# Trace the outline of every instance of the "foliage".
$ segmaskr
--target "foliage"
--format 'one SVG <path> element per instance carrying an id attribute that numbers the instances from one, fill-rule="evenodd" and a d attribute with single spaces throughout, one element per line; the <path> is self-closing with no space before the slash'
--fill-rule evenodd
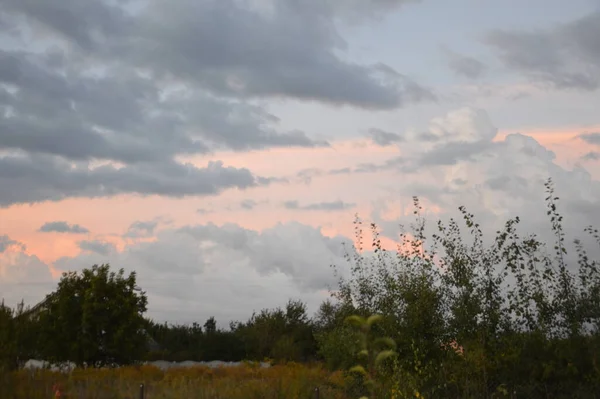
<path id="1" fill-rule="evenodd" d="M 385 361 L 397 355 L 394 349 L 397 347 L 394 341 L 387 337 L 381 337 L 373 339 L 370 333 L 373 325 L 381 320 L 383 316 L 377 315 L 373 315 L 367 318 L 354 315 L 347 318 L 346 321 L 358 329 L 360 333 L 360 342 L 358 356 L 361 364 L 353 366 L 349 371 L 352 373 L 356 373 L 360 376 L 362 385 L 372 398 L 375 395 L 381 395 L 382 389 L 381 382 L 378 380 L 379 374 Z M 368 399 L 368 397 L 363 395 L 360 399 Z"/>
<path id="2" fill-rule="evenodd" d="M 29 319 L 22 317 L 29 309 L 25 307 L 23 302 L 17 305 L 16 309 L 11 309 L 2 302 L 0 304 L 0 370 L 4 369 L 7 370 L 17 368 L 22 361 L 35 355 L 35 343 L 37 339 L 37 331 L 34 324 Z"/>
<path id="3" fill-rule="evenodd" d="M 46 399 L 52 397 L 52 387 L 58 385 L 66 398 L 129 398 L 138 397 L 139 385 L 144 383 L 146 398 L 178 399 L 183 398 L 214 399 L 295 399 L 316 398 L 315 388 L 319 389 L 319 399 L 344 399 L 343 379 L 339 373 L 331 373 L 318 366 L 308 366 L 297 364 L 267 368 L 258 368 L 251 365 L 213 369 L 202 367 L 171 369 L 164 371 L 152 366 L 137 366 L 112 369 L 77 369 L 70 373 L 60 373 L 47 370 L 31 371 L 22 370 L 10 374 L 10 384 L 9 389 L 0 389 L 0 399 Z"/>
<path id="4" fill-rule="evenodd" d="M 305 304 L 299 301 L 290 300 L 286 305 L 285 309 L 279 308 L 271 310 L 266 309 L 257 314 L 253 314 L 246 323 L 237 323 L 231 327 L 244 344 L 246 359 L 258 360 L 269 357 L 277 361 L 308 361 L 315 352 L 316 343 L 313 336 L 313 331 L 306 310 Z"/>
<path id="5" fill-rule="evenodd" d="M 38 316 L 40 335 L 39 345 L 43 358 L 52 362 L 62 362 L 71 361 L 78 365 L 101 366 L 111 364 L 128 364 L 140 359 L 145 351 L 147 342 L 143 329 L 144 325 L 143 314 L 146 310 L 147 302 L 146 295 L 136 287 L 136 275 L 134 271 L 125 277 L 123 268 L 116 273 L 110 271 L 109 265 L 95 265 L 90 269 L 85 269 L 79 274 L 75 272 L 63 273 L 56 291 L 47 296 L 47 307 Z"/>
<path id="6" fill-rule="evenodd" d="M 364 255 L 362 221 L 356 220 L 357 244 L 347 257 L 352 266 L 351 278 L 340 278 L 338 290 L 331 292 L 342 308 L 353 308 L 358 315 L 379 314 L 383 316 L 378 333 L 392 338 L 397 344 L 398 356 L 388 375 L 396 397 L 414 397 L 416 391 L 424 397 L 449 398 L 483 398 L 516 395 L 520 397 L 592 397 L 600 386 L 597 356 L 600 340 L 600 275 L 597 261 L 591 260 L 581 240 L 574 240 L 577 264 L 569 259 L 562 218 L 557 210 L 558 198 L 554 196 L 552 182 L 548 180 L 546 201 L 550 227 L 555 236 L 555 242 L 547 246 L 534 235 L 521 236 L 517 231 L 520 218 L 510 219 L 487 245 L 481 227 L 464 207 L 459 208 L 465 228 L 452 218 L 448 223 L 438 222 L 436 232 L 426 241 L 425 225 L 418 199 L 414 199 L 416 220 L 410 233 L 403 232 L 397 254 L 391 254 L 382 248 L 376 226 L 371 224 L 373 257 Z M 592 228 L 585 228 L 599 245 L 600 234 Z M 339 325 L 328 334 L 342 334 L 343 326 Z M 340 344 L 339 350 L 348 350 Z"/>

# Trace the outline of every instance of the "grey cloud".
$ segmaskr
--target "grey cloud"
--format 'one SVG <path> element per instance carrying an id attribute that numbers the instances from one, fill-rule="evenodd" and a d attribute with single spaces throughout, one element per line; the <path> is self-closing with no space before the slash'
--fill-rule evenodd
<path id="1" fill-rule="evenodd" d="M 459 75 L 472 79 L 477 79 L 485 72 L 487 68 L 485 64 L 475 58 L 457 53 L 448 49 L 444 49 L 444 54 L 446 58 L 448 65 L 452 71 Z"/>
<path id="2" fill-rule="evenodd" d="M 123 68 L 109 69 L 104 77 L 92 77 L 82 74 L 62 52 L 39 54 L 0 50 L 0 82 L 17 87 L 16 93 L 0 87 L 0 106 L 10 111 L 11 115 L 0 118 L 0 127 L 4 133 L 0 138 L 0 148 L 14 148 L 32 152 L 57 154 L 71 159 L 110 159 L 126 163 L 170 160 L 177 154 L 207 153 L 209 148 L 206 142 L 239 150 L 287 146 L 299 146 L 308 147 L 329 145 L 325 142 L 313 141 L 300 131 L 279 132 L 270 126 L 279 120 L 258 107 L 230 100 L 217 99 L 197 91 L 192 94 L 184 92 L 173 92 L 166 97 L 160 93 L 164 88 L 156 82 Z M 68 77 L 63 76 L 63 69 L 69 70 Z"/>
<path id="3" fill-rule="evenodd" d="M 334 169 L 329 171 L 329 174 L 334 175 L 347 174 L 352 173 L 352 168 L 348 167 L 343 167 L 345 168 Z"/>
<path id="4" fill-rule="evenodd" d="M 527 180 L 519 176 L 512 176 L 505 175 L 489 178 L 484 184 L 491 189 L 496 191 L 500 191 L 509 194 L 515 198 L 520 198 L 518 197 L 526 198 L 529 192 L 530 184 Z"/>
<path id="5" fill-rule="evenodd" d="M 349 209 L 355 207 L 356 205 L 352 203 L 346 203 L 342 201 L 338 200 L 339 201 L 327 202 L 323 202 L 313 203 L 305 205 L 301 205 L 296 201 L 288 201 L 284 202 L 284 206 L 286 209 L 295 210 L 324 211 L 335 211 Z"/>
<path id="6" fill-rule="evenodd" d="M 110 243 L 97 240 L 82 240 L 77 243 L 81 250 L 90 252 L 95 253 L 101 255 L 107 255 L 114 251 L 115 249 L 114 245 Z"/>
<path id="7" fill-rule="evenodd" d="M 581 160 L 590 161 L 596 161 L 600 160 L 600 152 L 593 151 L 585 154 L 581 157 L 583 159 Z"/>
<path id="8" fill-rule="evenodd" d="M 245 200 L 243 200 L 240 204 L 240 205 L 243 209 L 250 210 L 254 209 L 254 207 L 258 204 L 256 201 L 249 199 Z"/>
<path id="9" fill-rule="evenodd" d="M 317 228 L 293 222 L 278 224 L 271 228 L 260 231 L 249 230 L 234 224 L 218 226 L 211 224 L 193 225 L 160 231 L 152 242 L 129 242 L 122 251 L 112 251 L 105 255 L 85 251 L 74 257 L 62 258 L 56 261 L 54 265 L 58 270 L 79 270 L 95 263 L 108 262 L 113 266 L 134 270 L 138 273 L 138 283 L 149 295 L 149 316 L 161 320 L 190 320 L 204 319 L 214 314 L 219 321 L 245 318 L 255 310 L 281 302 L 285 303 L 292 294 L 310 300 L 315 296 L 311 309 L 315 310 L 325 295 L 318 292 L 337 282 L 330 268 L 330 264 L 340 264 L 344 273 L 344 248 L 342 244 L 351 245 L 351 241 L 344 236 L 327 237 Z M 200 313 L 184 311 L 194 303 L 203 303 Z"/>
<path id="10" fill-rule="evenodd" d="M 17 251 L 8 256 L 0 256 L 0 274 L 2 277 L 0 280 L 0 300 L 5 300 L 7 304 L 13 306 L 22 301 L 27 305 L 34 305 L 38 302 L 43 299 L 45 295 L 55 289 L 57 281 L 53 279 L 50 268 L 36 256 L 27 254 L 22 246 L 21 251 Z M 0 236 L 0 243 L 2 240 L 2 236 Z"/>
<path id="11" fill-rule="evenodd" d="M 158 224 L 158 220 L 153 220 L 149 221 L 135 221 L 129 226 L 127 232 L 123 235 L 126 237 L 133 237 L 131 238 L 153 235 L 154 231 Z"/>
<path id="12" fill-rule="evenodd" d="M 584 141 L 589 144 L 596 145 L 600 145 L 600 132 L 595 132 L 593 133 L 584 133 L 579 135 L 578 138 Z"/>
<path id="13" fill-rule="evenodd" d="M 379 129 L 375 128 L 371 128 L 368 133 L 373 142 L 381 146 L 387 146 L 404 140 L 403 137 L 396 133 L 389 132 Z"/>
<path id="14" fill-rule="evenodd" d="M 430 132 L 422 132 L 417 135 L 417 139 L 420 141 L 427 142 L 435 142 L 441 139 L 440 138 L 440 137 Z"/>
<path id="15" fill-rule="evenodd" d="M 423 0 L 324 0 L 308 0 L 303 3 L 308 3 L 313 10 L 317 10 L 320 14 L 343 24 L 359 25 L 376 22 L 403 6 L 420 3 Z"/>
<path id="16" fill-rule="evenodd" d="M 342 17 L 350 3 L 288 0 L 273 2 L 271 14 L 230 1 L 177 0 L 167 4 L 157 0 L 143 0 L 138 4 L 99 0 L 92 3 L 72 0 L 7 0 L 0 3 L 2 21 L 12 21 L 10 33 L 3 32 L 0 51 L 0 152 L 0 182 L 15 188 L 0 194 L 0 205 L 78 197 L 110 196 L 122 193 L 154 194 L 172 196 L 215 194 L 228 187 L 246 187 L 287 180 L 252 176 L 249 171 L 220 167 L 209 170 L 186 167 L 175 161 L 183 156 L 206 154 L 222 148 L 238 151 L 291 146 L 304 147 L 329 146 L 327 141 L 313 139 L 301 131 L 278 129 L 278 118 L 247 99 L 258 97 L 288 97 L 369 108 L 386 109 L 435 98 L 431 92 L 384 64 L 364 65 L 345 61 L 335 53 L 346 46 L 337 29 L 336 20 Z M 374 10 L 387 10 L 405 1 L 369 1 Z M 89 161 L 114 161 L 125 167 L 105 166 L 91 170 Z M 16 31 L 21 31 L 20 44 L 5 41 Z M 45 38 L 52 47 L 36 39 Z"/>
<path id="17" fill-rule="evenodd" d="M 596 90 L 600 85 L 600 46 L 597 41 L 600 36 L 600 11 L 596 11 L 576 20 L 544 30 L 517 32 L 498 30 L 491 32 L 484 41 L 490 46 L 494 48 L 505 65 L 529 76 L 535 81 L 549 84 L 558 89 L 565 89 Z"/>
<path id="18" fill-rule="evenodd" d="M 310 178 L 314 177 L 328 175 L 334 176 L 338 175 L 361 174 L 376 173 L 376 172 L 399 169 L 408 162 L 404 157 L 398 156 L 393 156 L 380 163 L 360 163 L 353 167 L 348 167 L 326 170 L 320 170 L 314 173 Z"/>
<path id="19" fill-rule="evenodd" d="M 89 233 L 89 230 L 86 228 L 77 224 L 70 224 L 65 221 L 55 221 L 51 222 L 47 222 L 42 225 L 39 229 L 40 232 L 52 232 L 65 233 L 84 234 Z"/>
<path id="20" fill-rule="evenodd" d="M 445 165 L 453 165 L 461 161 L 475 160 L 475 156 L 496 145 L 496 143 L 492 143 L 488 141 L 483 140 L 475 142 L 451 142 L 440 145 L 422 155 L 417 162 L 417 168 L 420 166 Z"/>
<path id="21" fill-rule="evenodd" d="M 16 12 L 25 16 L 30 20 L 37 23 L 37 27 L 42 27 L 53 32 L 87 50 L 98 50 L 107 38 L 123 35 L 131 22 L 123 8 L 110 4 L 103 0 L 95 1 L 61 0 L 53 0 L 41 2 L 34 0 L 3 0 L 3 5 L 6 10 Z"/>
<path id="22" fill-rule="evenodd" d="M 24 244 L 19 242 L 20 241 L 13 240 L 7 235 L 0 235 L 0 253 L 2 253 L 12 246 L 15 246 L 20 248 L 25 251 L 25 246 Z"/>
<path id="23" fill-rule="evenodd" d="M 327 266 L 331 264 L 328 260 L 332 257 L 338 259 L 343 253 L 342 243 L 347 241 L 347 237 L 337 236 L 332 238 L 323 236 L 318 229 L 296 222 L 290 222 L 259 232 L 248 230 L 234 224 L 219 226 L 212 224 L 183 227 L 177 231 L 177 236 L 186 235 L 193 237 L 195 242 L 214 242 L 218 246 L 208 251 L 204 250 L 201 259 L 210 259 L 221 254 L 227 255 L 229 264 L 234 259 L 247 259 L 255 270 L 264 275 L 275 271 L 279 271 L 291 277 L 299 286 L 310 289 L 320 289 L 325 288 L 327 283 L 333 281 Z M 302 248 L 306 248 L 307 241 L 311 243 L 309 252 L 304 256 L 297 256 Z M 312 255 L 314 251 L 319 252 L 322 257 L 313 259 Z M 196 273 L 202 273 L 203 269 L 196 269 Z M 304 237 L 299 242 L 296 237 Z"/>
<path id="24" fill-rule="evenodd" d="M 415 101 L 430 100 L 433 96 L 428 91 L 400 74 L 394 82 L 381 83 L 379 68 L 342 61 L 334 51 L 346 45 L 338 33 L 333 19 L 346 7 L 336 3 L 284 1 L 273 2 L 271 13 L 267 16 L 255 9 L 250 9 L 232 1 L 210 0 L 204 1 L 178 0 L 167 3 L 154 0 L 145 1 L 140 13 L 129 14 L 117 6 L 111 6 L 103 1 L 95 2 L 93 7 L 77 6 L 70 7 L 61 0 L 48 0 L 41 4 L 32 0 L 24 2 L 10 0 L 5 8 L 11 12 L 28 17 L 33 23 L 55 32 L 86 50 L 86 55 L 100 60 L 137 66 L 152 73 L 155 79 L 162 78 L 196 84 L 213 92 L 237 97 L 280 96 L 370 108 L 394 108 Z M 404 2 L 372 1 L 369 6 L 378 6 L 384 9 Z M 64 23 L 72 28 L 63 28 Z"/>
<path id="25" fill-rule="evenodd" d="M 221 162 L 210 162 L 207 167 L 197 168 L 192 165 L 172 162 L 155 164 L 145 164 L 131 165 L 119 168 L 108 165 L 91 168 L 86 163 L 72 164 L 56 157 L 30 155 L 26 156 L 7 156 L 0 157 L 0 186 L 12 188 L 0 191 L 0 206 L 6 206 L 17 203 L 32 203 L 50 200 L 56 201 L 69 197 L 105 197 L 128 193 L 146 195 L 153 194 L 179 198 L 194 195 L 213 195 L 229 188 L 243 189 L 269 183 L 271 179 L 255 177 L 248 169 L 242 168 L 225 167 Z"/>

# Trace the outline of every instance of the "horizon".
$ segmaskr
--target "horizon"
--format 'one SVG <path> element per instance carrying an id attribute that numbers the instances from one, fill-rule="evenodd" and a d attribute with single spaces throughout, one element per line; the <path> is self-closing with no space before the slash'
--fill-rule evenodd
<path id="1" fill-rule="evenodd" d="M 329 265 L 345 266 L 342 244 L 354 242 L 353 214 L 380 227 L 384 247 L 396 248 L 400 224 L 408 226 L 412 219 L 412 196 L 418 196 L 427 220 L 449 219 L 463 204 L 492 235 L 509 217 L 521 216 L 521 230 L 550 239 L 544 205 L 544 181 L 552 177 L 570 238 L 588 225 L 600 226 L 600 115 L 597 110 L 600 99 L 600 3 L 596 0 L 535 0 L 483 4 L 475 0 L 457 0 L 451 4 L 433 0 L 295 2 L 290 0 L 176 0 L 167 7 L 157 0 L 77 2 L 5 0 L 0 5 L 0 128 L 0 237 L 0 292 L 10 306 L 22 299 L 32 307 L 54 289 L 62 271 L 77 271 L 102 263 L 138 273 L 138 285 L 149 294 L 148 318 L 171 323 L 189 323 L 214 316 L 220 325 L 249 318 L 253 311 L 282 306 L 290 299 L 302 299 L 312 315 L 335 280 Z"/>

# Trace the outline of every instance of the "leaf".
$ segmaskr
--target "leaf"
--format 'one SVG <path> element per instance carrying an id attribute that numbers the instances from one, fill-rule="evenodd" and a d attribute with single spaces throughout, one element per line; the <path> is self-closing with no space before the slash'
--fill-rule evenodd
<path id="1" fill-rule="evenodd" d="M 356 365 L 358 366 L 354 366 L 351 368 L 349 370 L 350 373 L 355 373 L 360 374 L 366 376 L 368 375 L 364 367 L 360 365 Z"/>
<path id="2" fill-rule="evenodd" d="M 383 320 L 383 316 L 379 315 L 373 315 L 369 317 L 366 322 L 369 327 L 370 327 L 374 324 L 382 320 Z"/>
<path id="3" fill-rule="evenodd" d="M 394 351 L 390 350 L 384 350 L 386 351 L 382 351 L 376 356 L 375 360 L 375 364 L 378 366 L 384 361 L 387 359 L 397 355 L 398 354 Z"/>
<path id="4" fill-rule="evenodd" d="M 382 338 L 378 338 L 373 342 L 374 346 L 379 347 L 386 347 L 395 350 L 397 346 L 396 345 L 395 341 L 391 338 L 387 337 L 380 337 Z"/>
<path id="5" fill-rule="evenodd" d="M 357 315 L 353 315 L 351 316 L 350 316 L 345 319 L 346 323 L 347 323 L 356 327 L 361 327 L 366 324 L 366 323 L 365 319 Z"/>

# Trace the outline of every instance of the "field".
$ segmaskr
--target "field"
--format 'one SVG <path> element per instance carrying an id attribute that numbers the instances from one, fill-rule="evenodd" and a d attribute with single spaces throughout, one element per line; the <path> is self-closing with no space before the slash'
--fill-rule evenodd
<path id="1" fill-rule="evenodd" d="M 180 399 L 185 398 L 218 399 L 271 399 L 305 399 L 309 398 L 334 399 L 347 398 L 344 394 L 344 379 L 341 373 L 330 373 L 318 365 L 305 365 L 291 363 L 262 369 L 256 364 L 247 364 L 243 366 L 213 369 L 206 367 L 182 368 L 163 371 L 153 366 L 134 366 L 115 369 L 101 369 L 75 370 L 68 374 L 64 374 L 47 370 L 22 370 L 4 375 L 0 384 L 3 388 L 0 393 L 0 398 L 23 399 L 47 399 L 54 398 L 53 387 L 59 386 L 62 392 L 61 398 L 94 399 L 136 399 L 140 397 L 140 384 L 144 384 L 144 397 L 148 399 Z"/>

